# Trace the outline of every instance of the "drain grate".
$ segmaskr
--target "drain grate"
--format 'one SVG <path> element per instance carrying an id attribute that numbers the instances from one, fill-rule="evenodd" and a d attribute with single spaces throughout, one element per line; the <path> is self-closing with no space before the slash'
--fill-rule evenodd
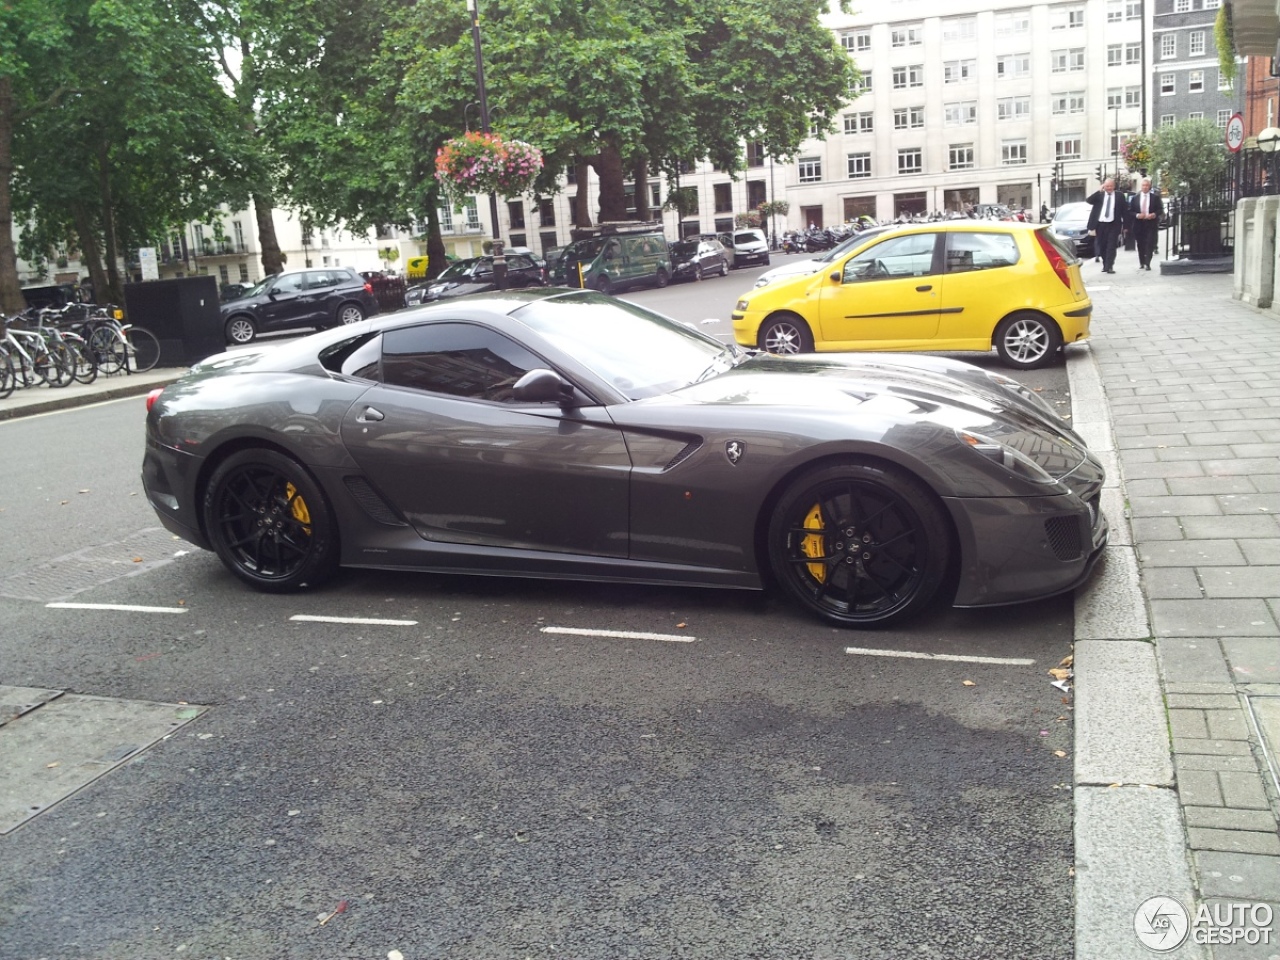
<path id="1" fill-rule="evenodd" d="M 160 526 L 142 530 L 119 541 L 85 548 L 31 568 L 0 581 L 0 597 L 47 602 L 67 599 L 77 594 L 123 577 L 141 574 L 172 562 L 177 554 L 191 547 Z"/>

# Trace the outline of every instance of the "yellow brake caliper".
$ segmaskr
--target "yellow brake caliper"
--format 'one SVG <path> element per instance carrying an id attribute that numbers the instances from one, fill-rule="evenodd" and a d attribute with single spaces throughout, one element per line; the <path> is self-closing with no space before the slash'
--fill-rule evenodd
<path id="1" fill-rule="evenodd" d="M 825 539 L 823 535 L 816 533 L 805 535 L 800 546 L 801 550 L 805 556 L 813 558 L 822 557 L 825 553 Z M 824 530 L 820 506 L 815 504 L 805 518 L 803 525 L 806 530 Z M 810 563 L 807 567 L 811 575 L 820 582 L 825 582 L 826 568 L 823 563 Z"/>
<path id="2" fill-rule="evenodd" d="M 286 484 L 286 496 L 291 504 L 291 508 L 294 518 L 304 525 L 304 533 L 310 537 L 311 533 L 309 511 L 302 497 L 298 495 L 296 487 L 291 483 Z"/>

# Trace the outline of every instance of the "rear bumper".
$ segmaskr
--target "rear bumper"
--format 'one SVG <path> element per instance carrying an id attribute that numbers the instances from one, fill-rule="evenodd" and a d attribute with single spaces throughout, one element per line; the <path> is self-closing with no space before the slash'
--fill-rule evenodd
<path id="1" fill-rule="evenodd" d="M 195 457 L 164 446 L 148 438 L 143 462 L 142 479 L 145 494 L 163 526 L 179 537 L 204 549 L 213 549 L 201 529 L 196 499 L 197 481 L 201 461 Z"/>

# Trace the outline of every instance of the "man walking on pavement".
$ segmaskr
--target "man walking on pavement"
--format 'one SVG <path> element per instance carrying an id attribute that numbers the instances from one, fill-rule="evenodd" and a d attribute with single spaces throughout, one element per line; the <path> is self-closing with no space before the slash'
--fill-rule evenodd
<path id="1" fill-rule="evenodd" d="M 1150 264 L 1158 236 L 1159 219 L 1163 211 L 1162 198 L 1151 190 L 1151 177 L 1143 177 L 1140 182 L 1140 192 L 1132 198 L 1130 206 L 1131 214 L 1134 219 L 1134 231 L 1140 265 L 1140 269 L 1151 270 Z"/>
<path id="2" fill-rule="evenodd" d="M 1113 274 L 1116 252 L 1127 207 L 1122 198 L 1116 195 L 1114 179 L 1106 178 L 1101 189 L 1085 199 L 1093 207 L 1088 222 L 1089 234 L 1094 237 L 1102 258 L 1103 272 Z"/>

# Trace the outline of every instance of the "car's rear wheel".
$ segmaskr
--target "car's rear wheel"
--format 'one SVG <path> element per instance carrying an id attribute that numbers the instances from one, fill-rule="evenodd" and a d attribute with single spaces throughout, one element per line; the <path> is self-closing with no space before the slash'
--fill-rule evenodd
<path id="1" fill-rule="evenodd" d="M 253 448 L 234 453 L 216 468 L 207 486 L 203 508 L 206 531 L 219 558 L 235 576 L 257 589 L 270 592 L 285 592 L 320 584 L 336 570 L 339 557 L 337 529 L 323 492 L 307 471 L 294 460 L 272 449 Z"/>
<path id="2" fill-rule="evenodd" d="M 246 316 L 234 316 L 227 321 L 225 328 L 225 334 L 228 342 L 238 344 L 246 344 L 252 342 L 256 336 L 256 327 L 253 320 Z"/>
<path id="3" fill-rule="evenodd" d="M 341 305 L 338 311 L 337 316 L 339 324 L 344 325 L 354 324 L 363 320 L 365 315 L 361 306 L 355 303 L 348 302 Z"/>
<path id="4" fill-rule="evenodd" d="M 812 334 L 804 320 L 793 314 L 782 314 L 769 319 L 760 330 L 758 341 L 760 349 L 773 354 L 790 354 L 809 353 L 814 351 L 814 343 Z"/>
<path id="5" fill-rule="evenodd" d="M 1061 332 L 1053 321 L 1040 314 L 1029 311 L 1022 311 L 1012 314 L 998 325 L 994 338 L 997 353 L 1005 364 L 1016 369 L 1036 369 L 1047 365 L 1055 359 L 1062 345 Z"/>
<path id="6" fill-rule="evenodd" d="M 818 469 L 797 479 L 782 495 L 772 515 L 768 534 L 769 564 L 782 587 L 800 604 L 829 622 L 848 627 L 886 626 L 919 613 L 934 601 L 947 575 L 952 553 L 949 523 L 935 496 L 920 481 L 906 472 L 887 465 L 854 462 Z"/>

